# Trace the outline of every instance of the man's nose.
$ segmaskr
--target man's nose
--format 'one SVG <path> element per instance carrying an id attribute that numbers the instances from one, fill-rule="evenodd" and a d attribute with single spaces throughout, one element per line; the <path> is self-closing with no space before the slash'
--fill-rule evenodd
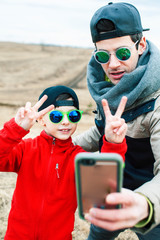
<path id="1" fill-rule="evenodd" d="M 113 69 L 119 67 L 121 63 L 120 62 L 116 56 L 115 54 L 111 54 L 110 56 L 109 63 L 109 67 Z"/>

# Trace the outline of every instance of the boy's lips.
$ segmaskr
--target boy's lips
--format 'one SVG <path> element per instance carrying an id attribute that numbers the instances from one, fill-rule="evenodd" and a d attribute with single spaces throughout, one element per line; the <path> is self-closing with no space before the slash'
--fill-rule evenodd
<path id="1" fill-rule="evenodd" d="M 66 128 L 67 129 L 59 129 L 59 131 L 65 134 L 66 133 L 70 132 L 70 129 Z"/>
<path id="2" fill-rule="evenodd" d="M 125 73 L 124 71 L 113 71 L 115 72 L 110 72 L 110 76 L 111 75 L 113 79 L 117 80 L 122 78 Z"/>

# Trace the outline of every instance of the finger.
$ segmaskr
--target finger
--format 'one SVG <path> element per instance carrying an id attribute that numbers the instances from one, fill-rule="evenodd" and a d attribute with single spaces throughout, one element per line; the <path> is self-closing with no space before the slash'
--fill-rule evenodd
<path id="1" fill-rule="evenodd" d="M 112 118 L 111 117 L 112 115 L 110 110 L 109 107 L 108 103 L 106 99 L 102 99 L 102 103 L 103 109 L 106 119 Z"/>
<path id="2" fill-rule="evenodd" d="M 127 124 L 125 123 L 118 129 L 117 134 L 118 135 L 120 135 L 124 133 L 125 134 L 126 134 L 127 128 Z"/>
<path id="3" fill-rule="evenodd" d="M 127 97 L 125 96 L 123 96 L 121 100 L 119 105 L 115 114 L 115 116 L 120 117 L 121 117 L 121 116 L 124 111 L 127 101 Z"/>
<path id="4" fill-rule="evenodd" d="M 26 114 L 31 112 L 31 102 L 26 102 L 24 109 L 24 113 L 23 113 L 25 117 L 25 113 Z"/>
<path id="5" fill-rule="evenodd" d="M 123 121 L 125 120 L 122 119 L 118 119 L 120 120 L 113 121 L 110 123 L 110 127 L 113 131 L 113 129 L 122 127 L 122 125 L 124 125 Z"/>
<path id="6" fill-rule="evenodd" d="M 128 215 L 127 210 L 125 214 L 119 210 L 114 211 L 110 210 L 112 211 L 108 211 L 108 219 L 107 216 L 103 216 L 105 217 L 101 218 L 102 214 L 100 214 L 100 218 L 97 217 L 99 216 L 94 217 L 93 215 L 86 214 L 85 217 L 85 219 L 90 221 L 92 224 L 104 229 L 111 231 L 115 231 L 116 230 L 130 227 L 134 226 L 136 222 L 135 219 L 129 218 Z M 103 210 L 104 212 L 107 210 Z M 112 218 L 114 219 L 109 219 Z"/>
<path id="7" fill-rule="evenodd" d="M 107 204 L 116 205 L 118 204 L 131 205 L 135 203 L 135 198 L 134 194 L 126 193 L 120 193 L 116 192 L 114 193 L 108 194 L 106 197 L 106 202 Z"/>
<path id="8" fill-rule="evenodd" d="M 92 217 L 97 219 L 106 221 L 111 222 L 118 222 L 128 219 L 130 219 L 131 216 L 129 216 L 130 210 L 130 209 L 126 208 L 128 209 L 119 208 L 121 209 L 106 209 L 92 208 L 91 210 L 90 208 L 89 215 Z"/>
<path id="9" fill-rule="evenodd" d="M 16 116 L 22 118 L 24 118 L 24 107 L 22 107 L 18 109 Z"/>
<path id="10" fill-rule="evenodd" d="M 46 108 L 37 113 L 37 118 L 36 116 L 37 119 L 42 116 L 49 112 L 50 111 L 54 109 L 54 105 L 51 105 Z"/>
<path id="11" fill-rule="evenodd" d="M 25 106 L 25 110 L 27 110 L 31 108 L 31 102 L 26 102 Z"/>
<path id="12" fill-rule="evenodd" d="M 33 107 L 36 111 L 41 107 L 43 103 L 47 100 L 48 96 L 46 95 L 44 95 Z"/>
<path id="13" fill-rule="evenodd" d="M 24 118 L 25 112 L 24 106 L 22 109 L 21 107 L 19 114 L 21 118 Z"/>
<path id="14" fill-rule="evenodd" d="M 114 122 L 112 122 L 110 123 L 111 127 L 111 128 L 113 131 L 113 132 L 118 134 L 119 136 L 120 134 L 120 133 L 126 129 L 127 131 L 127 125 L 124 120 L 125 119 L 119 119 L 119 122 L 118 120 Z"/>

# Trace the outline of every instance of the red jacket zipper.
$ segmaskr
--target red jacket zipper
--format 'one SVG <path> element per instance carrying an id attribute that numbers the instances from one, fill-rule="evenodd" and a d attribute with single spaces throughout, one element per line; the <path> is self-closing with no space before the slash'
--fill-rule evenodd
<path id="1" fill-rule="evenodd" d="M 40 235 L 39 232 L 40 221 L 42 216 L 44 205 L 46 195 L 46 191 L 47 189 L 45 186 L 43 197 L 41 202 L 41 206 L 39 212 L 39 217 L 37 223 L 38 223 L 37 225 L 37 229 L 36 234 L 35 237 L 36 235 L 35 239 L 38 240 Z M 53 151 L 55 144 L 55 138 L 53 138 L 53 140 L 51 150 L 51 155 L 50 157 L 48 166 L 45 179 L 45 183 L 47 183 L 47 181 L 48 177 L 51 164 L 52 160 Z"/>
<path id="2" fill-rule="evenodd" d="M 55 169 L 57 173 L 57 178 L 59 179 L 60 178 L 59 173 L 59 164 L 57 162 L 56 165 Z"/>

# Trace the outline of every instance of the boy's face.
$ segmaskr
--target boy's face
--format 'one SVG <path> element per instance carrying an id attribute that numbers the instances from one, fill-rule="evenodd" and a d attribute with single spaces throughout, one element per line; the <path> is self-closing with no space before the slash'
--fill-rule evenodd
<path id="1" fill-rule="evenodd" d="M 71 123 L 68 119 L 67 115 L 65 113 L 63 119 L 60 123 L 56 123 L 56 124 L 50 121 L 52 120 L 49 119 L 49 115 L 48 113 L 44 115 L 40 121 L 39 121 L 42 126 L 43 124 L 44 129 L 48 135 L 49 135 L 56 138 L 61 140 L 65 140 L 69 138 L 75 131 L 77 127 L 77 123 Z M 63 112 L 67 112 L 76 109 L 75 107 L 69 106 L 64 106 L 60 107 L 57 107 L 54 109 L 59 110 Z"/>
<path id="2" fill-rule="evenodd" d="M 130 36 L 123 36 L 125 37 L 120 37 L 111 39 L 103 40 L 96 43 L 97 50 L 106 50 L 111 53 L 110 57 L 109 62 L 105 64 L 101 64 L 102 67 L 104 71 L 112 83 L 115 85 L 118 83 L 125 73 L 129 73 L 133 71 L 136 67 L 138 62 L 139 57 L 144 51 L 146 47 L 146 42 L 144 36 L 142 39 L 139 44 L 138 49 L 137 51 L 136 46 L 134 46 L 134 42 L 131 40 Z M 129 47 L 127 48 L 133 47 L 129 50 L 131 51 L 131 55 L 129 59 L 125 61 L 121 61 L 116 57 L 115 52 L 119 47 Z"/>

